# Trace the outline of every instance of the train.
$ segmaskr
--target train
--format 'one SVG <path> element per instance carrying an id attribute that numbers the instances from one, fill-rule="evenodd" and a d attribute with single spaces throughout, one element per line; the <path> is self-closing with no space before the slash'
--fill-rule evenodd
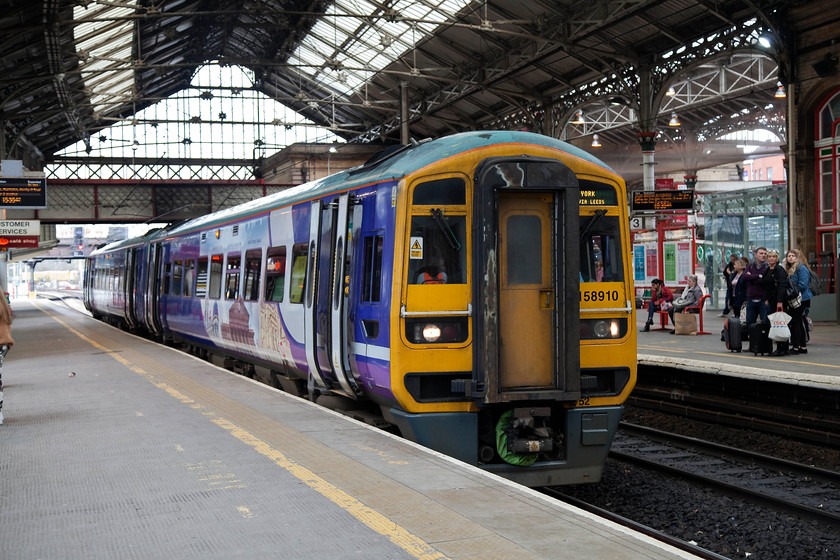
<path id="1" fill-rule="evenodd" d="M 82 298 L 93 317 L 216 361 L 233 370 L 311 400 L 350 403 L 345 408 L 376 412 L 380 422 L 412 441 L 531 487 L 598 482 L 625 403 L 636 381 L 636 332 L 626 188 L 623 179 L 591 154 L 554 138 L 521 131 L 475 131 L 389 148 L 359 166 L 270 195 L 96 249 L 86 259 Z"/>

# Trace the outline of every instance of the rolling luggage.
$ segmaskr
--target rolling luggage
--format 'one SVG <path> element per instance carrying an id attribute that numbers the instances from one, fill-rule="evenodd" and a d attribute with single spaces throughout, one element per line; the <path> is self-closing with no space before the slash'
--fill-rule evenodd
<path id="1" fill-rule="evenodd" d="M 749 330 L 749 350 L 755 354 L 753 355 L 764 354 L 769 355 L 773 350 L 773 345 L 768 335 L 770 327 L 769 323 L 761 322 L 750 325 Z"/>
<path id="2" fill-rule="evenodd" d="M 742 352 L 742 328 L 740 320 L 738 317 L 730 317 L 724 320 L 722 335 L 722 339 L 724 340 L 726 347 L 731 352 Z"/>

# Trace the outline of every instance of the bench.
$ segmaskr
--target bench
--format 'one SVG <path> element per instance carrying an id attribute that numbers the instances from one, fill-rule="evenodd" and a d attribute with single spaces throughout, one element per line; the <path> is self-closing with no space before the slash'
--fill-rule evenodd
<path id="1" fill-rule="evenodd" d="M 702 296 L 697 305 L 686 308 L 684 311 L 698 314 L 699 327 L 696 334 L 701 335 L 713 334 L 704 330 L 703 323 L 703 309 L 706 300 L 711 297 L 710 293 Z M 669 322 L 669 314 L 667 310 L 659 310 L 655 312 L 660 318 L 660 327 L 652 330 L 666 330 Z"/>

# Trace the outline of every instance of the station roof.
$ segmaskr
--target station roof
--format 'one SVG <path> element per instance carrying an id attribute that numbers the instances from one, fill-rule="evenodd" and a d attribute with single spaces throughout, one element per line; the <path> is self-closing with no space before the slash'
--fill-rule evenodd
<path id="1" fill-rule="evenodd" d="M 730 131 L 762 127 L 784 134 L 784 104 L 772 98 L 778 81 L 777 50 L 758 47 L 757 38 L 764 34 L 783 41 L 781 15 L 795 0 L 334 0 L 262 0 L 245 2 L 212 0 L 62 1 L 22 2 L 7 0 L 0 15 L 0 70 L 0 115 L 5 122 L 5 151 L 26 150 L 46 163 L 59 151 L 187 87 L 197 68 L 211 61 L 250 68 L 257 76 L 255 88 L 351 142 L 399 142 L 402 98 L 406 100 L 410 136 L 418 139 L 477 129 L 518 129 L 542 132 L 588 147 L 595 133 L 606 149 L 598 155 L 622 174 L 639 174 L 639 121 L 647 117 L 645 128 L 663 131 L 657 149 L 678 171 L 741 158 L 733 142 L 720 142 L 698 163 L 697 141 L 711 141 Z M 668 132 L 668 116 L 678 111 L 682 130 Z M 587 110 L 588 124 L 571 124 L 578 110 Z M 665 96 L 667 87 L 676 87 L 674 97 Z M 639 79 L 640 73 L 649 71 L 650 80 Z"/>

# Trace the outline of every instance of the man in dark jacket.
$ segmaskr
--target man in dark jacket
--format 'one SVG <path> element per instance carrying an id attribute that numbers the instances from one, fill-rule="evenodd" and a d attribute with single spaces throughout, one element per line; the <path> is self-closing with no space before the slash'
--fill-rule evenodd
<path id="1" fill-rule="evenodd" d="M 765 300 L 767 299 L 764 281 L 764 275 L 768 272 L 767 251 L 765 247 L 758 247 L 755 252 L 755 260 L 748 266 L 743 275 L 743 279 L 746 283 L 746 319 L 744 327 L 746 329 L 759 318 L 763 323 L 767 318 L 767 310 L 765 306 Z"/>
<path id="2" fill-rule="evenodd" d="M 731 253 L 729 257 L 729 263 L 724 268 L 722 272 L 726 289 L 724 308 L 720 316 L 722 317 L 726 317 L 730 310 L 730 305 L 733 293 L 732 292 L 731 277 L 735 270 L 735 263 L 739 258 L 736 253 Z"/>

